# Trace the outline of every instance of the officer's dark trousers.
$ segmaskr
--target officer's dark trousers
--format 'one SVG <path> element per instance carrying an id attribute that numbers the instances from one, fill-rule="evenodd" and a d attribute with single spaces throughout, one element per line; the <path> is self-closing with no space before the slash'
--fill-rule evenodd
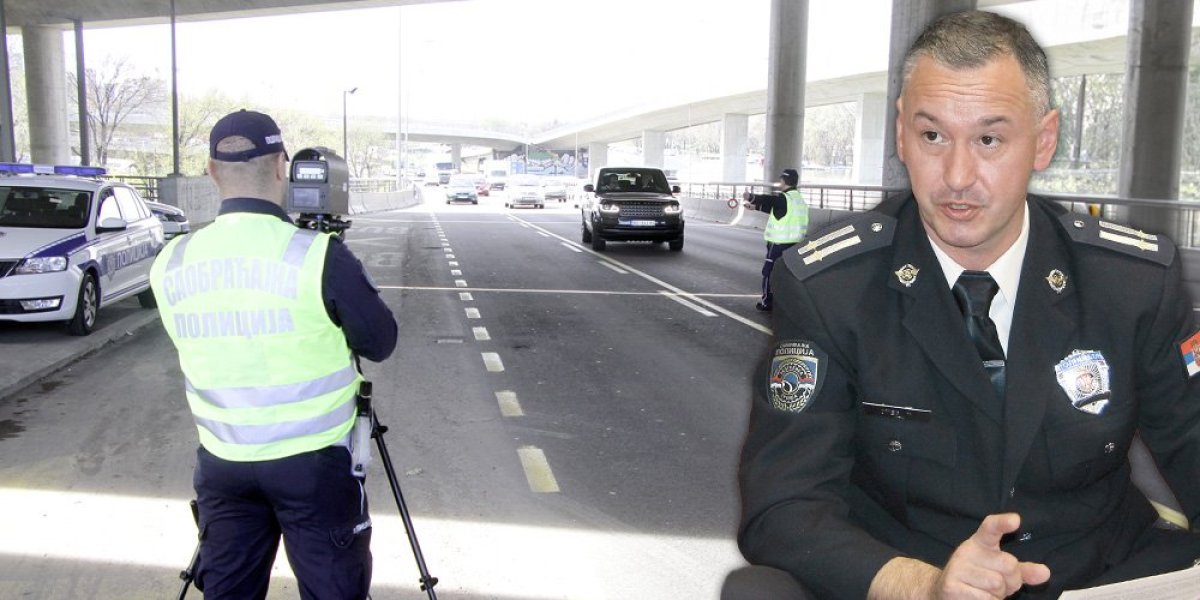
<path id="1" fill-rule="evenodd" d="M 193 481 L 199 506 L 201 537 L 201 555 L 197 582 L 206 600 L 265 599 L 281 533 L 289 561 L 297 577 L 302 599 L 339 600 L 360 600 L 367 597 L 371 578 L 370 525 L 365 492 L 360 480 L 350 474 L 350 453 L 345 447 L 336 446 L 281 459 L 257 462 L 233 462 L 219 459 L 200 447 Z"/>
<path id="2" fill-rule="evenodd" d="M 762 280 L 761 303 L 768 308 L 772 307 L 773 296 L 770 284 L 771 274 L 776 260 L 780 258 L 787 249 L 795 245 L 794 243 L 778 244 L 767 242 L 766 247 L 766 255 L 762 271 Z"/>

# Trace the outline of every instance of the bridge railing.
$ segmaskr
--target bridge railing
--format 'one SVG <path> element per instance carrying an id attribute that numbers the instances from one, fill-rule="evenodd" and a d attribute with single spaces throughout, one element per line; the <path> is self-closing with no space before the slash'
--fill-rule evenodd
<path id="1" fill-rule="evenodd" d="M 1200 250 L 1200 200 L 1162 200 L 1127 198 L 1111 196 L 1035 192 L 1039 195 L 1058 202 L 1072 212 L 1093 214 L 1117 223 L 1126 224 L 1150 233 L 1164 234 L 1182 247 Z M 810 208 L 844 211 L 858 211 L 869 210 L 890 196 L 908 194 L 908 189 L 877 186 L 802 184 L 798 186 Z M 682 196 L 705 200 L 740 201 L 743 193 L 747 191 L 759 194 L 770 193 L 778 188 L 761 182 L 679 182 Z"/>

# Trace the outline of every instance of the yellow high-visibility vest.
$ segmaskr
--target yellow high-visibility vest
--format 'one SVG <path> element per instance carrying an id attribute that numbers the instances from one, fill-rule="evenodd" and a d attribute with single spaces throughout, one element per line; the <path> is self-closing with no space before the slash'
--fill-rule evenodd
<path id="1" fill-rule="evenodd" d="M 356 390 L 361 379 L 342 331 L 330 320 L 322 299 L 321 286 L 329 235 L 299 228 L 271 215 L 239 212 L 221 215 L 210 226 L 174 240 L 157 257 L 151 272 L 152 285 L 164 327 L 177 348 L 188 400 L 202 446 L 217 457 L 233 461 L 271 460 L 327 447 L 347 438 L 356 417 Z"/>
<path id="2" fill-rule="evenodd" d="M 777 219 L 773 211 L 769 212 L 769 216 L 764 232 L 764 238 L 767 242 L 776 243 L 797 243 L 805 236 L 808 223 L 808 208 L 799 191 L 793 188 L 788 190 L 783 193 L 787 201 L 787 212 L 783 219 Z"/>

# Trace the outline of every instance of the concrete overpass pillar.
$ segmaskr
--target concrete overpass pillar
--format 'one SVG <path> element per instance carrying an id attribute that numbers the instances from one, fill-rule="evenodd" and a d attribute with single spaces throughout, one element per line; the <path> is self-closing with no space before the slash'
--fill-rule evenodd
<path id="1" fill-rule="evenodd" d="M 882 184 L 889 187 L 906 188 L 910 185 L 907 172 L 897 155 L 895 141 L 896 101 L 899 96 L 902 83 L 901 79 L 904 56 L 911 44 L 929 23 L 946 14 L 971 10 L 976 7 L 976 0 L 892 0 L 891 29 L 887 103 Z"/>
<path id="2" fill-rule="evenodd" d="M 462 153 L 462 145 L 458 143 L 455 143 L 450 145 L 450 158 L 452 165 L 452 169 L 456 171 L 461 171 Z"/>
<path id="3" fill-rule="evenodd" d="M 748 114 L 723 114 L 722 125 L 721 156 L 722 160 L 722 181 L 729 182 L 743 182 L 746 178 L 746 165 L 748 150 Z"/>
<path id="4" fill-rule="evenodd" d="M 657 130 L 643 130 L 642 138 L 643 166 L 652 167 L 663 168 L 665 160 L 665 132 Z"/>
<path id="5" fill-rule="evenodd" d="M 887 121 L 887 95 L 879 93 L 865 93 L 860 95 L 857 104 L 855 126 L 855 138 L 853 152 L 853 167 L 852 182 L 862 185 L 881 185 L 883 174 L 884 140 L 885 129 L 894 124 Z"/>
<path id="6" fill-rule="evenodd" d="M 62 30 L 50 27 L 34 26 L 24 26 L 22 32 L 25 60 L 26 92 L 28 101 L 31 159 L 35 163 L 66 164 L 70 162 L 69 130 Z"/>
<path id="7" fill-rule="evenodd" d="M 1178 200 L 1187 86 L 1191 27 L 1194 3 L 1156 0 L 1134 0 L 1130 5 L 1130 26 L 1127 42 L 1122 154 L 1119 170 L 1118 194 L 1123 197 Z M 1176 241 L 1186 244 L 1187 219 L 1181 218 L 1181 213 L 1133 207 L 1129 215 L 1130 224 L 1145 231 L 1164 234 Z"/>
<path id="8" fill-rule="evenodd" d="M 12 110 L 11 84 L 7 40 L 7 25 L 4 12 L 4 2 L 0 0 L 0 55 L 0 162 L 14 162 L 16 156 L 15 143 L 14 120 Z"/>
<path id="9" fill-rule="evenodd" d="M 588 179 L 594 183 L 596 173 L 599 169 L 607 165 L 608 159 L 608 144 L 604 142 L 589 143 L 587 147 L 588 153 Z"/>
<path id="10" fill-rule="evenodd" d="M 763 181 L 774 182 L 783 168 L 801 169 L 803 145 L 803 123 L 805 104 L 805 95 L 808 0 L 771 0 L 766 127 L 766 152 Z"/>

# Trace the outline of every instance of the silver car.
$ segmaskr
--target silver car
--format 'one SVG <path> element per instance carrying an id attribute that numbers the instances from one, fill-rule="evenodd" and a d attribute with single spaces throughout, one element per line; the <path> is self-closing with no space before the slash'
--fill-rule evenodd
<path id="1" fill-rule="evenodd" d="M 184 211 L 178 207 L 151 201 L 143 200 L 144 204 L 148 207 L 154 216 L 162 223 L 165 239 L 169 240 L 179 235 L 183 235 L 190 232 L 190 224 Z"/>

